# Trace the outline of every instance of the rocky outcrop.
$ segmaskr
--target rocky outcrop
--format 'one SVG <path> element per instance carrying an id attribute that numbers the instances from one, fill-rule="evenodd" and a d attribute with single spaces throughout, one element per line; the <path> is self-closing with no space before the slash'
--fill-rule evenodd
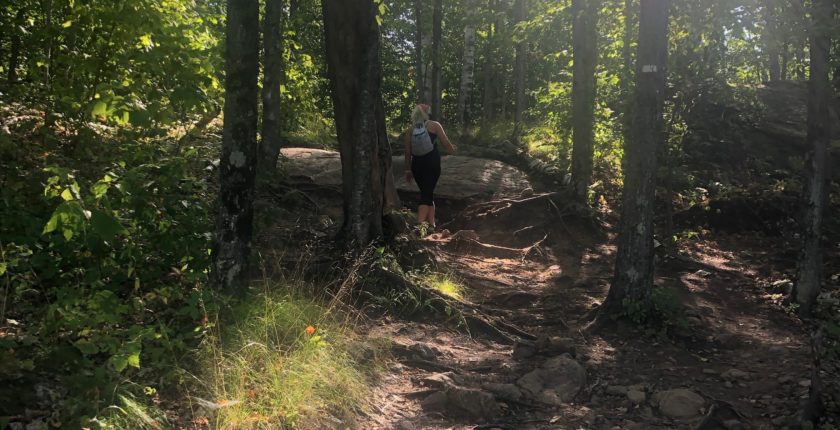
<path id="1" fill-rule="evenodd" d="M 478 197 L 489 197 L 495 195 L 517 195 L 531 186 L 525 174 L 512 166 L 498 161 L 464 156 L 444 156 L 442 163 L 442 174 L 435 194 L 439 199 L 466 200 Z M 309 181 L 320 185 L 339 186 L 341 182 L 341 162 L 338 152 L 307 148 L 286 148 L 281 151 L 284 158 L 280 165 L 292 179 Z M 402 176 L 404 169 L 404 160 L 402 156 L 394 156 L 393 167 L 399 192 L 404 195 L 411 195 L 418 192 L 416 184 L 406 182 Z"/>

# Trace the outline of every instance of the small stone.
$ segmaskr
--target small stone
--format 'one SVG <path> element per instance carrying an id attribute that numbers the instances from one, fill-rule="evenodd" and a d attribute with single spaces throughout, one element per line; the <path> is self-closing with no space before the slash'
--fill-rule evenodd
<path id="1" fill-rule="evenodd" d="M 540 353 L 548 355 L 559 355 L 567 353 L 574 357 L 576 353 L 576 349 L 572 339 L 556 336 L 544 336 L 537 339 L 536 343 L 537 349 Z"/>
<path id="2" fill-rule="evenodd" d="M 420 380 L 421 384 L 428 387 L 438 389 L 444 389 L 444 388 L 455 384 L 453 378 L 454 373 L 450 372 L 445 373 L 439 373 L 430 375 L 425 377 Z"/>
<path id="3" fill-rule="evenodd" d="M 452 386 L 446 392 L 449 403 L 463 410 L 472 418 L 483 419 L 491 419 L 501 414 L 501 409 L 494 396 L 487 392 L 480 390 Z"/>
<path id="4" fill-rule="evenodd" d="M 725 379 L 732 380 L 745 379 L 749 379 L 749 374 L 741 370 L 732 368 L 728 370 L 721 375 Z"/>
<path id="5" fill-rule="evenodd" d="M 635 405 L 638 405 L 644 403 L 646 399 L 646 395 L 643 391 L 629 390 L 627 393 L 628 400 Z"/>
<path id="6" fill-rule="evenodd" d="M 27 430 L 48 430 L 49 427 L 45 421 L 41 419 L 40 419 L 33 421 L 26 425 L 25 428 Z"/>
<path id="7" fill-rule="evenodd" d="M 406 420 L 401 420 L 395 424 L 395 430 L 415 430 L 416 426 L 410 421 Z"/>
<path id="8" fill-rule="evenodd" d="M 717 375 L 718 373 L 716 370 L 708 368 L 704 368 L 703 371 L 704 374 L 709 375 Z"/>
<path id="9" fill-rule="evenodd" d="M 784 425 L 785 421 L 786 421 L 785 417 L 781 416 L 780 416 L 772 419 L 771 422 L 774 426 L 780 426 Z"/>
<path id="10" fill-rule="evenodd" d="M 608 395 L 619 396 L 624 396 L 627 394 L 628 390 L 629 389 L 625 386 L 621 385 L 611 385 L 606 388 L 606 392 Z"/>
<path id="11" fill-rule="evenodd" d="M 517 340 L 513 346 L 512 357 L 516 360 L 520 360 L 532 357 L 536 355 L 537 351 L 537 346 L 533 342 Z"/>
<path id="12" fill-rule="evenodd" d="M 733 386 L 732 382 L 728 381 L 725 381 L 724 386 L 727 388 L 733 388 Z"/>
<path id="13" fill-rule="evenodd" d="M 663 415 L 672 418 L 690 418 L 699 416 L 706 403 L 704 398 L 691 390 L 683 388 L 677 388 L 656 393 L 654 399 Z"/>
<path id="14" fill-rule="evenodd" d="M 806 388 L 811 386 L 811 380 L 807 379 L 803 379 L 805 380 L 800 380 L 798 383 L 798 385 L 802 387 L 806 387 Z"/>
<path id="15" fill-rule="evenodd" d="M 421 402 L 421 406 L 423 410 L 432 412 L 437 411 L 441 411 L 445 410 L 449 402 L 448 397 L 445 392 L 435 392 L 427 397 Z"/>
<path id="16" fill-rule="evenodd" d="M 646 385 L 644 384 L 636 384 L 628 386 L 628 391 L 636 391 L 645 392 L 646 390 Z"/>
<path id="17" fill-rule="evenodd" d="M 742 430 L 745 428 L 743 423 L 736 419 L 731 419 L 723 422 L 723 427 L 727 430 Z"/>

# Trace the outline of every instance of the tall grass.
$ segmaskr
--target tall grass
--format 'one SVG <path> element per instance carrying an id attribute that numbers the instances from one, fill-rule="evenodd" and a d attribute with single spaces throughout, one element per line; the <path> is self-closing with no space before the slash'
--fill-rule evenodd
<path id="1" fill-rule="evenodd" d="M 301 425 L 314 428 L 333 427 L 347 427 L 347 423 L 357 411 L 364 408 L 369 397 L 368 380 L 376 362 L 366 362 L 351 355 L 351 348 L 358 348 L 358 344 L 352 341 L 355 322 L 351 314 L 340 310 L 336 302 L 320 303 L 305 292 L 306 288 L 301 283 L 289 285 L 268 285 L 263 293 L 247 300 L 236 308 L 228 322 L 221 321 L 214 335 L 210 337 L 204 350 L 203 364 L 207 395 L 217 408 L 211 420 L 218 429 L 236 429 L 289 428 Z"/>
<path id="2" fill-rule="evenodd" d="M 451 274 L 443 273 L 431 273 L 433 274 L 426 275 L 423 280 L 426 285 L 450 297 L 457 299 L 463 298 L 464 287 L 458 279 Z"/>

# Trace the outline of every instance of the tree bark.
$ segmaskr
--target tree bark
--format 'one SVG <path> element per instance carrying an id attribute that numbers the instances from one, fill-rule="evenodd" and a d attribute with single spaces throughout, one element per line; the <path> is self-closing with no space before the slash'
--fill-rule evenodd
<path id="1" fill-rule="evenodd" d="M 473 82 L 475 62 L 475 26 L 472 20 L 474 16 L 474 10 L 468 3 L 467 8 L 467 21 L 464 31 L 464 52 L 462 60 L 462 69 L 458 105 L 458 123 L 463 134 L 467 127 L 467 116 L 469 97 Z"/>
<path id="2" fill-rule="evenodd" d="M 829 105 L 832 93 L 829 78 L 829 52 L 831 44 L 831 29 L 833 18 L 833 9 L 832 0 L 813 0 L 812 23 L 810 38 L 810 68 L 807 131 L 806 143 L 814 149 L 808 158 L 808 178 L 804 201 L 803 232 L 802 236 L 803 244 L 798 260 L 797 281 L 791 293 L 793 299 L 799 306 L 800 315 L 809 315 L 814 305 L 820 289 L 822 276 L 821 228 L 826 205 L 828 157 L 827 153 L 830 142 L 830 114 Z"/>
<path id="3" fill-rule="evenodd" d="M 223 134 L 220 170 L 220 188 L 215 259 L 215 278 L 220 289 L 228 292 L 243 291 L 246 281 L 253 229 L 253 204 L 255 175 L 257 160 L 257 141 L 256 143 L 259 58 L 259 2 L 255 0 L 227 0 L 225 100 Z"/>
<path id="4" fill-rule="evenodd" d="M 528 48 L 527 42 L 523 39 L 516 44 L 515 51 L 514 77 L 515 87 L 515 102 L 514 121 L 516 125 L 516 138 L 518 139 L 522 124 L 523 113 L 527 107 L 526 88 L 526 71 Z M 526 19 L 526 0 L 516 0 L 515 7 L 515 20 L 517 24 Z"/>
<path id="5" fill-rule="evenodd" d="M 572 0 L 573 26 L 573 65 L 572 110 L 573 144 L 572 177 L 571 182 L 576 200 L 582 204 L 587 204 L 588 189 L 591 182 L 593 168 L 594 134 L 594 113 L 596 93 L 595 73 L 597 58 L 597 17 L 600 1 L 596 0 Z"/>
<path id="6" fill-rule="evenodd" d="M 415 83 L 418 103 L 427 103 L 430 101 L 426 99 L 425 84 L 425 70 L 422 52 L 423 52 L 422 12 L 422 0 L 415 0 L 414 3 L 415 25 L 415 66 L 416 70 Z"/>
<path id="7" fill-rule="evenodd" d="M 371 0 L 324 0 L 322 6 L 325 29 L 326 55 L 341 158 L 344 202 L 344 218 L 341 235 L 353 246 L 361 248 L 382 235 L 382 217 L 387 188 L 386 183 L 387 175 L 391 175 L 389 162 L 383 159 L 390 149 L 383 135 L 384 119 L 380 88 L 381 83 L 380 44 L 379 28 L 376 19 L 376 8 Z"/>
<path id="8" fill-rule="evenodd" d="M 770 81 L 777 81 L 781 79 L 781 75 L 780 52 L 778 40 L 779 33 L 778 16 L 774 0 L 765 0 L 764 5 L 765 31 L 763 37 L 764 41 L 764 45 L 768 59 L 769 75 Z"/>
<path id="9" fill-rule="evenodd" d="M 664 145 L 664 126 L 663 115 L 668 38 L 668 12 L 671 0 L 641 0 L 633 118 L 631 125 L 631 134 L 625 149 L 625 179 L 615 272 L 609 293 L 600 311 L 601 315 L 615 315 L 621 313 L 627 301 L 640 305 L 644 309 L 649 309 L 653 282 L 653 211 L 658 148 Z"/>
<path id="10" fill-rule="evenodd" d="M 285 69 L 283 48 L 284 0 L 266 0 L 263 28 L 263 59 L 264 63 L 262 96 L 263 110 L 261 141 L 260 171 L 271 172 L 276 171 L 277 162 L 282 142 L 281 132 L 282 126 L 282 95 L 280 89 L 284 82 Z"/>
<path id="11" fill-rule="evenodd" d="M 442 30 L 442 0 L 434 0 L 433 17 L 432 65 L 432 90 L 431 113 L 432 118 L 439 121 L 442 113 L 441 100 L 441 56 L 440 52 L 441 48 Z"/>
<path id="12" fill-rule="evenodd" d="M 9 68 L 7 74 L 7 82 L 10 84 L 17 82 L 17 69 L 19 65 L 21 42 L 20 28 L 24 22 L 25 11 L 22 7 L 17 10 L 14 22 L 15 28 L 11 35 L 10 46 Z"/>
<path id="13" fill-rule="evenodd" d="M 491 18 L 488 22 L 487 41 L 485 45 L 484 63 L 482 72 L 484 89 L 483 94 L 482 116 L 485 121 L 492 121 L 496 116 L 494 104 L 496 89 L 493 81 L 495 64 L 494 60 L 496 56 L 495 42 L 495 22 Z M 497 2 L 496 0 L 489 0 L 489 5 L 488 9 L 491 13 L 495 13 Z"/>

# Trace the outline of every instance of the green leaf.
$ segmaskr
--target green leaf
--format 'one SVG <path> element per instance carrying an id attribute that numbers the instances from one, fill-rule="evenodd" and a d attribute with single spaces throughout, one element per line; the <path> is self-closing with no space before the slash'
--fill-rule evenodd
<path id="1" fill-rule="evenodd" d="M 128 364 L 129 365 L 136 368 L 140 368 L 140 354 L 141 353 L 137 352 L 128 356 L 127 360 Z"/>
<path id="2" fill-rule="evenodd" d="M 74 199 L 74 197 L 70 189 L 68 188 L 66 188 L 61 194 L 62 199 L 64 199 L 66 201 L 70 201 Z"/>
<path id="3" fill-rule="evenodd" d="M 5 262 L 1 262 L 3 263 L 0 263 L 0 276 L 4 275 L 6 273 L 7 269 L 7 265 Z"/>
<path id="4" fill-rule="evenodd" d="M 70 241 L 77 231 L 81 231 L 84 227 L 84 223 L 86 219 L 86 214 L 81 205 L 76 201 L 65 201 L 56 208 L 44 228 L 43 234 L 48 234 L 60 229 L 66 240 Z"/>
<path id="5" fill-rule="evenodd" d="M 101 101 L 98 101 L 94 106 L 91 112 L 91 116 L 95 118 L 98 117 L 102 117 L 107 116 L 107 112 L 108 108 L 107 104 Z"/>
<path id="6" fill-rule="evenodd" d="M 74 346 L 81 352 L 86 355 L 91 355 L 95 354 L 99 352 L 99 348 L 97 344 L 87 339 L 80 339 L 74 343 Z"/>
<path id="7" fill-rule="evenodd" d="M 110 240 L 125 230 L 120 223 L 111 215 L 99 210 L 93 210 L 91 213 L 91 218 L 90 220 L 92 229 L 94 232 L 105 240 Z"/>
<path id="8" fill-rule="evenodd" d="M 124 355 L 116 355 L 111 357 L 111 362 L 114 368 L 118 372 L 122 372 L 128 365 L 128 358 Z"/>

